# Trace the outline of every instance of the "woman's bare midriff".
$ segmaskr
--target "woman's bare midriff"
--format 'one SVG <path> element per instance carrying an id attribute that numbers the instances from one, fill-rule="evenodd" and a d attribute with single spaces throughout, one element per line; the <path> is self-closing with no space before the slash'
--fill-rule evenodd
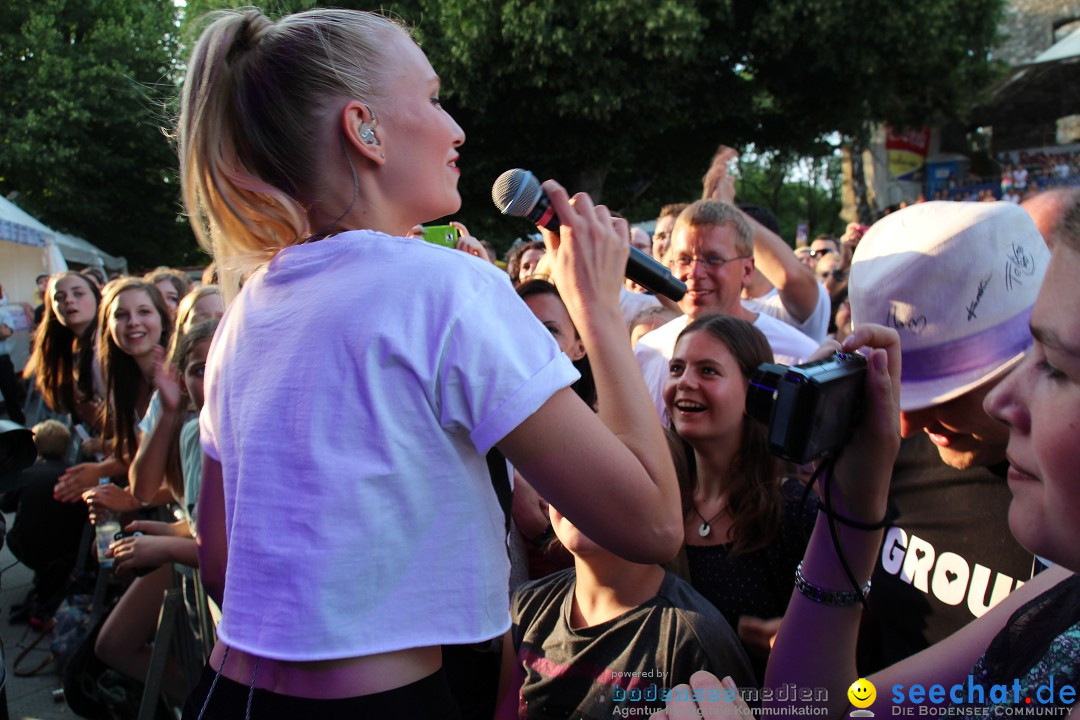
<path id="1" fill-rule="evenodd" d="M 375 694 L 407 685 L 435 673 L 442 666 L 441 647 L 434 646 L 404 650 L 381 654 L 333 660 L 297 662 L 259 658 L 234 648 L 230 648 L 222 676 L 246 686 L 250 684 L 255 673 L 256 658 L 258 665 L 255 687 L 280 694 L 315 699 L 339 699 Z M 218 641 L 209 660 L 212 668 L 216 672 L 225 656 L 225 645 Z"/>

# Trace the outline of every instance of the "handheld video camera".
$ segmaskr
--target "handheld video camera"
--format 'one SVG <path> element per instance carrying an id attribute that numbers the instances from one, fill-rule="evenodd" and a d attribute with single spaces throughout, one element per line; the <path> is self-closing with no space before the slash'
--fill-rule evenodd
<path id="1" fill-rule="evenodd" d="M 746 402 L 746 411 L 749 416 L 767 425 L 769 452 L 784 459 L 803 464 L 838 450 L 846 444 L 863 411 L 866 358 L 862 355 L 837 352 L 829 358 L 798 366 L 787 366 L 771 363 L 762 363 L 750 379 Z"/>

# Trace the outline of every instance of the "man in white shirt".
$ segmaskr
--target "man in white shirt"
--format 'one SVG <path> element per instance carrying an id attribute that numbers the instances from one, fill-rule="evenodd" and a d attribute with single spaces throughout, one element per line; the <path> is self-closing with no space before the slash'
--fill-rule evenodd
<path id="1" fill-rule="evenodd" d="M 830 323 L 831 303 L 829 294 L 820 282 L 812 282 L 815 272 L 806 273 L 803 268 L 809 268 L 780 237 L 780 230 L 775 217 L 765 208 L 750 204 L 738 204 L 738 208 L 749 221 L 754 235 L 755 271 L 742 293 L 742 303 L 749 311 L 768 314 L 790 325 L 816 342 L 824 342 Z M 762 267 L 767 267 L 776 284 L 762 272 Z M 780 291 L 777 282 L 785 289 Z"/>
<path id="2" fill-rule="evenodd" d="M 667 418 L 662 396 L 669 363 L 677 337 L 690 321 L 707 314 L 725 314 L 751 322 L 764 333 L 772 348 L 776 362 L 793 365 L 803 361 L 818 347 L 813 340 L 783 322 L 763 313 L 755 313 L 743 307 L 740 300 L 742 290 L 750 280 L 754 270 L 753 232 L 741 213 L 730 204 L 709 200 L 694 202 L 680 214 L 673 231 L 669 255 L 675 275 L 687 285 L 687 292 L 678 305 L 685 314 L 641 338 L 634 352 L 662 421 Z"/>

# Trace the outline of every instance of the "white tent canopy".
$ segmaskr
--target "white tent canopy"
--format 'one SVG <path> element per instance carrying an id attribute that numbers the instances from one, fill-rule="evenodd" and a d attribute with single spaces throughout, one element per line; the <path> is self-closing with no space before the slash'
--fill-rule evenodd
<path id="1" fill-rule="evenodd" d="M 43 247 L 55 234 L 52 230 L 5 198 L 0 197 L 0 240 L 8 241 L 30 246 Z"/>
<path id="2" fill-rule="evenodd" d="M 65 260 L 86 265 L 99 266 L 111 271 L 127 272 L 127 262 L 125 258 L 113 256 L 103 251 L 82 238 L 62 233 L 56 233 L 55 241 Z"/>
<path id="3" fill-rule="evenodd" d="M 34 303 L 35 279 L 38 274 L 47 271 L 48 246 L 54 242 L 55 232 L 4 198 L 0 196 L 0 282 L 3 286 L 5 297 L 11 302 Z"/>
<path id="4" fill-rule="evenodd" d="M 49 256 L 51 250 L 58 249 L 64 261 L 84 265 L 125 272 L 127 268 L 126 258 L 112 256 L 83 239 L 54 231 L 7 199 L 0 196 L 0 282 L 16 299 L 28 301 L 33 294 L 35 276 L 43 272 L 53 272 L 58 268 L 50 267 Z"/>

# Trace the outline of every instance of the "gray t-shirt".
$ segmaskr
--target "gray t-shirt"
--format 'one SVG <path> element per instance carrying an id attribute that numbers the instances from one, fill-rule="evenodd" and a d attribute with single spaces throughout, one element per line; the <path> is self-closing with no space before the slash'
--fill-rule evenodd
<path id="1" fill-rule="evenodd" d="M 526 676 L 519 697 L 520 716 L 533 720 L 580 718 L 584 720 L 609 720 L 616 715 L 643 717 L 664 708 L 663 696 L 678 684 L 687 683 L 692 673 L 704 669 L 720 677 L 730 675 L 740 687 L 755 687 L 754 676 L 739 640 L 720 612 L 684 581 L 667 572 L 655 598 L 616 618 L 587 628 L 572 629 L 569 622 L 576 576 L 573 568 L 524 585 L 515 593 L 512 603 L 512 639 Z"/>

